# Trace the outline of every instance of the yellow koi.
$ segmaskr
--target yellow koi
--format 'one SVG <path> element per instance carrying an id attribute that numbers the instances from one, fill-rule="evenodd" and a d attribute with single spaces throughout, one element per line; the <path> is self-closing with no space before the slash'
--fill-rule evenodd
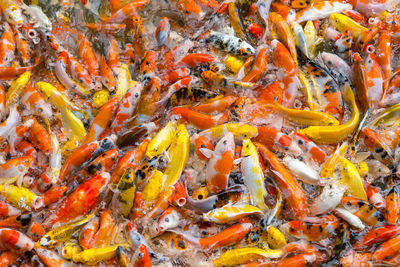
<path id="1" fill-rule="evenodd" d="M 245 62 L 241 59 L 233 56 L 230 56 L 226 58 L 224 64 L 225 62 L 225 65 L 229 70 L 235 74 L 236 74 L 239 72 L 242 67 L 244 63 Z"/>
<path id="2" fill-rule="evenodd" d="M 26 72 L 22 74 L 14 80 L 12 82 L 7 92 L 6 97 L 6 107 L 8 107 L 16 102 L 18 97 L 21 93 L 28 83 L 31 77 L 31 72 L 27 71 Z"/>
<path id="3" fill-rule="evenodd" d="M 69 110 L 67 106 L 63 105 L 65 106 L 61 106 L 60 110 L 61 112 L 61 120 L 63 124 L 63 126 L 67 131 L 68 132 L 70 137 L 75 137 L 79 140 L 83 140 L 83 138 L 85 138 L 87 133 L 85 128 L 82 122 L 74 113 Z"/>
<path id="4" fill-rule="evenodd" d="M 110 95 L 109 91 L 105 89 L 103 89 L 101 90 L 96 92 L 93 96 L 93 103 L 96 108 L 101 108 L 104 104 L 108 102 Z"/>
<path id="5" fill-rule="evenodd" d="M 145 154 L 149 159 L 158 155 L 166 151 L 169 146 L 170 146 L 175 135 L 177 129 L 177 125 L 178 125 L 176 121 L 172 121 L 174 122 L 169 122 L 164 128 L 160 130 L 150 142 L 148 146 Z"/>
<path id="6" fill-rule="evenodd" d="M 398 126 L 400 123 L 400 104 L 397 104 L 387 108 L 378 115 L 376 119 L 372 122 L 372 126 L 376 126 L 382 123 L 389 127 L 392 126 Z"/>
<path id="7" fill-rule="evenodd" d="M 111 259 L 115 257 L 116 257 L 118 247 L 128 248 L 131 245 L 124 243 L 122 244 L 118 244 L 111 246 L 99 248 L 93 248 L 85 250 L 79 253 L 72 256 L 72 260 L 76 263 L 82 263 L 90 265 L 94 265 L 102 261 Z"/>
<path id="8" fill-rule="evenodd" d="M 69 242 L 68 244 L 67 242 L 63 248 L 62 252 L 62 256 L 66 259 L 72 259 L 73 255 L 80 253 L 83 250 L 77 242 Z"/>
<path id="9" fill-rule="evenodd" d="M 231 205 L 212 210 L 208 212 L 203 214 L 203 220 L 205 221 L 222 224 L 234 222 L 235 221 L 246 216 L 259 214 L 257 215 L 263 214 L 262 210 L 254 206 L 246 204 L 240 204 L 238 205 Z"/>
<path id="10" fill-rule="evenodd" d="M 44 235 L 36 242 L 35 247 L 41 247 L 52 248 L 56 246 L 58 244 L 65 241 L 69 240 L 75 232 L 82 228 L 83 226 L 91 220 L 95 213 L 91 213 L 91 214 L 80 220 L 60 226 L 48 232 Z"/>
<path id="11" fill-rule="evenodd" d="M 338 120 L 331 115 L 323 112 L 314 111 L 306 110 L 300 110 L 287 108 L 275 102 L 274 105 L 277 109 L 279 111 L 287 118 L 292 121 L 299 124 L 310 126 L 332 126 L 339 125 Z"/>
<path id="12" fill-rule="evenodd" d="M 321 167 L 320 176 L 325 179 L 332 176 L 334 173 L 336 165 L 338 164 L 345 153 L 347 151 L 348 145 L 347 143 L 343 143 L 340 147 L 336 149 L 336 150 L 325 162 Z"/>
<path id="13" fill-rule="evenodd" d="M 250 193 L 252 203 L 260 208 L 265 211 L 269 209 L 264 200 L 267 195 L 264 183 L 264 174 L 260 164 L 259 158 L 257 150 L 255 146 L 250 139 L 246 139 L 243 141 L 242 152 L 241 169 L 244 182 Z"/>
<path id="14" fill-rule="evenodd" d="M 130 87 L 134 85 L 136 83 L 132 80 L 129 69 L 127 64 L 122 64 L 119 70 L 118 76 L 117 79 L 117 84 L 115 96 L 119 97 L 118 98 L 118 99 L 122 99 L 130 88 Z"/>
<path id="15" fill-rule="evenodd" d="M 346 185 L 351 195 L 357 198 L 367 201 L 367 197 L 366 193 L 364 189 L 363 182 L 357 169 L 350 161 L 343 157 L 342 156 L 341 163 L 341 167 L 342 179 L 338 182 L 345 185 Z"/>
<path id="16" fill-rule="evenodd" d="M 316 30 L 312 21 L 307 21 L 306 25 L 304 27 L 304 33 L 306 40 L 309 58 L 315 58 L 316 54 L 316 46 L 318 43 L 318 39 Z"/>
<path id="17" fill-rule="evenodd" d="M 309 137 L 314 141 L 319 143 L 332 144 L 337 143 L 343 140 L 353 133 L 356 128 L 358 124 L 359 118 L 359 110 L 356 104 L 354 95 L 350 86 L 346 83 L 346 90 L 343 96 L 347 103 L 348 102 L 351 107 L 352 115 L 346 123 L 340 125 L 334 126 L 311 126 L 307 128 L 299 130 L 298 132 Z"/>
<path id="18" fill-rule="evenodd" d="M 133 168 L 128 168 L 125 172 L 120 179 L 118 184 L 117 187 L 119 191 L 118 199 L 119 201 L 119 206 L 123 215 L 123 216 L 128 217 L 132 209 L 135 198 L 136 190 L 137 188 L 136 183 L 136 179 L 135 174 Z"/>
<path id="19" fill-rule="evenodd" d="M 38 208 L 43 205 L 42 198 L 41 198 L 34 193 L 28 189 L 24 187 L 19 187 L 12 185 L 1 185 L 0 183 L 0 195 L 2 195 L 5 199 L 21 209 L 25 210 L 29 210 Z"/>
<path id="20" fill-rule="evenodd" d="M 331 21 L 339 31 L 343 34 L 346 30 L 350 28 L 355 38 L 357 39 L 362 35 L 368 32 L 369 30 L 358 23 L 349 17 L 345 15 L 337 13 L 334 13 L 330 15 L 330 19 Z"/>
<path id="21" fill-rule="evenodd" d="M 280 258 L 283 254 L 282 250 L 267 249 L 263 249 L 256 247 L 246 247 L 242 248 L 237 248 L 228 250 L 220 255 L 220 257 L 214 260 L 213 263 L 215 267 L 222 266 L 235 266 L 264 259 L 275 259 Z"/>
<path id="22" fill-rule="evenodd" d="M 253 126 L 247 125 L 249 124 L 233 123 L 225 123 L 227 124 L 222 124 L 209 129 L 203 131 L 198 134 L 202 136 L 210 139 L 214 141 L 215 141 L 222 138 L 226 133 L 230 132 L 233 134 L 236 139 L 240 139 L 251 138 L 257 136 L 258 132 L 257 128 Z"/>
<path id="23" fill-rule="evenodd" d="M 369 169 L 368 164 L 364 161 L 360 161 L 362 162 L 358 162 L 358 164 L 356 166 L 357 170 L 360 175 L 361 176 L 366 177 L 369 173 Z"/>
<path id="24" fill-rule="evenodd" d="M 42 92 L 46 98 L 47 101 L 51 104 L 55 106 L 60 109 L 64 106 L 68 106 L 69 108 L 78 109 L 66 96 L 59 91 L 58 92 L 57 88 L 50 84 L 46 82 L 37 82 L 35 86 L 36 86 L 36 89 Z"/>
<path id="25" fill-rule="evenodd" d="M 279 249 L 283 247 L 287 244 L 284 234 L 278 229 L 272 226 L 267 226 L 266 233 L 267 231 L 267 242 L 270 248 L 275 249 Z"/>
<path id="26" fill-rule="evenodd" d="M 145 206 L 149 207 L 154 203 L 161 192 L 162 188 L 163 173 L 159 170 L 155 170 L 152 175 L 147 182 L 143 189 L 142 194 L 142 199 L 144 203 Z"/>
<path id="27" fill-rule="evenodd" d="M 162 191 L 175 184 L 179 178 L 186 164 L 189 154 L 189 135 L 184 124 L 179 124 L 176 131 L 175 138 L 170 147 L 168 153 L 170 161 L 166 168 L 164 172 L 162 187 Z"/>

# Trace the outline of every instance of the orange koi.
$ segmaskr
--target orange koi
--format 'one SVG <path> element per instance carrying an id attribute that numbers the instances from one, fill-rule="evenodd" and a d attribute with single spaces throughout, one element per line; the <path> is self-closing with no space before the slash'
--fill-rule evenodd
<path id="1" fill-rule="evenodd" d="M 275 31 L 278 36 L 280 40 L 286 47 L 290 52 L 291 56 L 294 61 L 295 65 L 297 65 L 297 52 L 294 38 L 289 26 L 282 16 L 277 13 L 273 12 L 272 11 L 269 15 L 269 19 L 271 22 L 272 29 Z"/>
<path id="2" fill-rule="evenodd" d="M 115 227 L 115 223 L 110 211 L 110 210 L 106 209 L 101 212 L 100 218 L 99 227 L 94 240 L 94 247 L 107 246 L 109 245 L 113 237 L 112 233 L 113 233 Z"/>
<path id="3" fill-rule="evenodd" d="M 157 55 L 155 51 L 151 50 L 145 54 L 145 57 L 140 67 L 140 72 L 142 76 L 142 80 L 143 80 L 145 84 L 152 78 L 154 77 L 154 72 L 156 68 Z"/>
<path id="4" fill-rule="evenodd" d="M 252 68 L 242 80 L 242 82 L 256 82 L 260 79 L 261 79 L 267 69 L 268 61 L 267 51 L 265 47 L 261 47 L 257 52 Z"/>
<path id="5" fill-rule="evenodd" d="M 99 70 L 103 85 L 111 91 L 112 91 L 115 89 L 116 83 L 115 77 L 112 70 L 108 65 L 106 61 L 103 56 L 99 56 Z"/>
<path id="6" fill-rule="evenodd" d="M 94 217 L 83 227 L 81 232 L 79 236 L 79 244 L 85 249 L 89 249 L 93 247 L 97 231 L 98 231 L 99 225 L 99 219 L 98 217 Z"/>
<path id="7" fill-rule="evenodd" d="M 390 148 L 379 135 L 375 131 L 368 127 L 364 127 L 362 131 L 362 135 L 364 140 L 364 144 L 365 144 L 368 150 L 372 152 L 374 157 L 375 157 L 379 160 L 387 164 L 389 164 L 391 160 L 391 155 L 392 153 Z"/>
<path id="8" fill-rule="evenodd" d="M 316 2 L 308 7 L 303 9 L 299 12 L 296 15 L 296 21 L 300 23 L 306 21 L 311 20 L 311 21 L 323 19 L 329 17 L 330 14 L 335 13 L 340 13 L 352 9 L 351 5 L 346 3 L 339 2 L 333 1 L 318 1 L 320 2 Z"/>
<path id="9" fill-rule="evenodd" d="M 108 17 L 100 17 L 101 20 L 106 23 L 120 23 L 136 14 L 137 12 L 136 10 L 141 8 L 148 4 L 151 1 L 147 0 L 133 0 L 113 13 L 113 14 Z"/>
<path id="10" fill-rule="evenodd" d="M 67 62 L 67 66 L 70 72 L 75 79 L 85 86 L 90 89 L 94 87 L 95 83 L 92 79 L 88 71 L 76 58 L 71 55 L 68 55 Z"/>
<path id="11" fill-rule="evenodd" d="M 187 13 L 191 13 L 201 16 L 204 14 L 202 9 L 201 6 L 196 3 L 196 1 L 192 0 L 178 0 L 177 2 L 177 6 L 182 12 Z"/>
<path id="12" fill-rule="evenodd" d="M 52 215 L 45 220 L 44 225 L 55 224 L 53 223 L 60 222 L 60 223 L 67 222 L 73 220 L 79 216 L 86 215 L 96 207 L 104 190 L 105 190 L 110 179 L 110 175 L 107 173 L 101 173 L 101 174 L 94 176 L 78 186 L 69 196 L 61 201 L 56 210 L 55 214 Z"/>
<path id="13" fill-rule="evenodd" d="M 370 102 L 370 106 L 374 107 L 378 106 L 382 98 L 383 94 L 383 76 L 381 68 L 377 61 L 376 56 L 372 53 L 370 53 L 367 58 L 365 62 L 367 78 L 367 84 L 368 90 L 367 92 L 368 98 Z"/>
<path id="14" fill-rule="evenodd" d="M 117 164 L 112 173 L 111 183 L 115 183 L 119 181 L 120 178 L 124 173 L 127 168 L 131 168 L 135 169 L 144 158 L 147 147 L 150 141 L 150 138 L 145 138 L 142 142 L 135 150 L 131 150 L 129 151 L 122 157 L 118 160 Z"/>
<path id="15" fill-rule="evenodd" d="M 45 234 L 45 230 L 44 229 L 40 224 L 36 222 L 32 222 L 29 227 L 28 230 L 29 235 L 32 239 L 33 241 L 37 241 Z"/>
<path id="16" fill-rule="evenodd" d="M 193 110 L 188 108 L 180 107 L 176 107 L 172 109 L 172 113 L 179 115 L 182 119 L 188 123 L 189 123 L 202 130 L 211 128 L 213 127 L 227 122 L 229 117 L 228 112 L 224 112 L 224 113 L 213 116 L 204 114 Z"/>
<path id="17" fill-rule="evenodd" d="M 75 149 L 65 161 L 60 171 L 60 175 L 59 180 L 61 182 L 63 181 L 73 172 L 81 168 L 82 164 L 94 157 L 105 151 L 113 147 L 113 142 L 110 138 L 106 138 L 99 142 L 96 141 L 89 143 L 83 145 Z"/>
<path id="18" fill-rule="evenodd" d="M 10 216 L 19 215 L 21 214 L 21 211 L 18 209 L 7 203 L 3 201 L 0 201 L 0 217 L 2 218 Z"/>
<path id="19" fill-rule="evenodd" d="M 225 96 L 221 98 L 217 97 L 206 102 L 193 107 L 191 109 L 195 111 L 208 114 L 214 112 L 221 112 L 227 109 L 228 108 L 236 101 L 237 97 L 233 96 Z"/>
<path id="20" fill-rule="evenodd" d="M 84 94 L 82 95 L 88 94 L 88 91 L 83 88 L 69 77 L 67 70 L 68 59 L 69 57 L 67 51 L 61 51 L 58 56 L 58 58 L 56 62 L 55 71 L 57 78 L 61 83 L 64 86 L 69 89 L 70 89 L 79 94 Z"/>
<path id="21" fill-rule="evenodd" d="M 312 160 L 320 165 L 325 162 L 328 156 L 327 155 L 325 151 L 323 150 L 316 144 L 310 139 L 308 137 L 296 132 L 292 132 L 289 136 L 290 137 L 297 142 L 300 148 L 304 151 L 310 154 Z"/>
<path id="22" fill-rule="evenodd" d="M 384 221 L 384 217 L 382 213 L 375 209 L 372 205 L 367 202 L 360 199 L 355 198 L 351 197 L 343 197 L 342 200 L 342 205 L 348 210 L 358 217 L 364 222 L 369 225 L 373 226 L 377 224 L 380 222 Z"/>
<path id="23" fill-rule="evenodd" d="M 187 66 L 192 68 L 197 66 L 200 65 L 205 64 L 212 63 L 216 60 L 214 56 L 208 54 L 198 53 L 195 53 L 187 55 L 186 56 L 182 58 L 178 64 L 179 65 Z"/>
<path id="24" fill-rule="evenodd" d="M 15 264 L 17 264 L 18 256 L 19 255 L 14 252 L 8 251 L 4 251 L 6 252 L 2 252 L 0 256 L 0 265 L 3 266 L 9 266 Z"/>
<path id="25" fill-rule="evenodd" d="M 289 6 L 283 4 L 279 2 L 273 2 L 271 5 L 271 9 L 275 12 L 282 16 L 286 21 L 294 21 L 296 16 L 296 12 Z"/>
<path id="26" fill-rule="evenodd" d="M 47 266 L 58 267 L 67 267 L 72 266 L 70 263 L 60 256 L 54 252 L 50 250 L 39 247 L 37 248 L 35 248 L 35 250 L 41 262 Z"/>
<path id="27" fill-rule="evenodd" d="M 110 0 L 109 3 L 109 7 L 112 12 L 114 12 L 118 10 L 123 7 L 123 1 L 121 0 Z"/>
<path id="28" fill-rule="evenodd" d="M 41 116 L 43 116 L 43 118 L 49 118 L 52 116 L 52 112 L 51 108 L 38 91 L 33 85 L 33 83 L 29 83 L 25 88 L 21 95 L 21 102 L 30 110 L 35 114 Z"/>
<path id="29" fill-rule="evenodd" d="M 172 71 L 167 74 L 161 78 L 161 79 L 164 85 L 165 84 L 169 85 L 185 77 L 190 75 L 190 71 L 188 68 L 184 67 L 185 68 L 180 68 Z"/>
<path id="30" fill-rule="evenodd" d="M 393 237 L 387 241 L 379 245 L 378 247 L 373 254 L 373 259 L 378 260 L 380 260 L 389 259 L 397 254 L 400 248 L 400 236 L 396 236 L 394 237 Z"/>
<path id="31" fill-rule="evenodd" d="M 119 133 L 122 130 L 134 113 L 141 96 L 141 87 L 137 85 L 135 85 L 127 92 L 120 102 L 115 114 L 115 118 L 111 124 L 111 132 L 115 133 Z"/>
<path id="32" fill-rule="evenodd" d="M 138 248 L 133 257 L 134 265 L 132 266 L 137 267 L 150 267 L 152 266 L 151 259 L 149 252 L 145 244 L 141 244 Z"/>
<path id="33" fill-rule="evenodd" d="M 255 143 L 256 146 L 263 159 L 271 170 L 276 181 L 282 191 L 283 197 L 287 202 L 294 216 L 298 218 L 302 218 L 306 216 L 309 212 L 304 191 L 292 175 L 280 161 L 276 155 L 270 151 L 263 145 L 259 143 Z"/>
<path id="34" fill-rule="evenodd" d="M 120 56 L 121 52 L 118 42 L 113 36 L 109 42 L 109 45 L 107 55 L 107 66 L 113 71 L 114 75 L 118 75 L 119 69 L 120 64 L 121 64 L 120 60 Z"/>
<path id="35" fill-rule="evenodd" d="M 172 95 L 179 91 L 180 89 L 185 88 L 189 88 L 193 82 L 194 83 L 198 81 L 198 80 L 196 77 L 192 76 L 188 76 L 179 80 L 173 84 L 169 86 L 164 96 L 157 102 L 156 103 L 157 106 L 161 106 L 166 104 L 168 102 Z"/>
<path id="36" fill-rule="evenodd" d="M 101 31 L 109 34 L 118 32 L 126 28 L 126 24 L 118 23 L 112 23 L 108 24 L 100 23 L 85 23 L 85 24 L 89 29 L 97 31 Z"/>
<path id="37" fill-rule="evenodd" d="M 400 229 L 400 226 L 396 225 L 388 225 L 386 226 L 381 227 L 374 229 L 373 229 L 368 232 L 363 236 L 354 244 L 353 248 L 357 250 L 365 249 L 370 247 L 375 244 L 386 241 L 386 240 L 390 239 L 399 233 Z"/>
<path id="38" fill-rule="evenodd" d="M 27 41 L 20 31 L 15 27 L 13 29 L 15 33 L 16 47 L 18 52 L 21 57 L 22 61 L 25 66 L 28 65 L 32 56 L 30 49 L 30 47 Z"/>
<path id="39" fill-rule="evenodd" d="M 383 79 L 383 95 L 384 95 L 389 86 L 391 70 L 392 70 L 392 64 L 391 66 L 392 61 L 391 40 L 390 34 L 386 31 L 383 31 L 379 34 L 377 46 L 376 57 L 377 61 L 382 69 Z"/>
<path id="40" fill-rule="evenodd" d="M 320 240 L 330 237 L 334 232 L 340 225 L 339 219 L 331 215 L 327 215 L 322 217 L 309 217 L 306 219 L 299 221 L 291 221 L 285 224 L 281 227 L 284 231 L 293 236 L 299 238 L 303 238 L 312 241 L 316 241 Z"/>
<path id="41" fill-rule="evenodd" d="M 15 78 L 15 77 L 24 73 L 28 71 L 31 71 L 35 69 L 38 65 L 41 59 L 41 58 L 39 55 L 35 60 L 34 64 L 29 66 L 23 67 L 8 67 L 0 66 L 0 80 L 6 80 Z"/>
<path id="42" fill-rule="evenodd" d="M 284 94 L 283 103 L 287 105 L 291 105 L 296 97 L 297 83 L 298 83 L 296 75 L 297 68 L 296 63 L 292 56 L 284 45 L 277 40 L 273 40 L 271 43 L 273 48 L 274 56 L 273 62 L 278 68 L 283 70 L 285 74 L 283 77 L 280 77 L 281 82 L 284 84 L 284 90 L 285 90 Z"/>
<path id="43" fill-rule="evenodd" d="M 289 152 L 295 156 L 299 156 L 301 153 L 301 149 L 297 143 L 289 136 L 276 129 L 263 126 L 258 126 L 258 135 L 254 139 L 255 141 L 260 143 L 265 146 L 269 149 L 273 151 Z"/>
<path id="44" fill-rule="evenodd" d="M 207 157 L 202 153 L 200 149 L 203 148 L 209 149 L 210 150 L 214 150 L 214 147 L 210 140 L 205 137 L 201 136 L 196 134 L 196 135 L 193 136 L 193 138 L 195 146 L 195 152 L 198 157 L 202 160 L 207 160 Z"/>
<path id="45" fill-rule="evenodd" d="M 143 24 L 141 19 L 140 16 L 136 15 L 132 17 L 132 23 L 134 32 L 133 41 L 133 46 L 135 53 L 135 58 L 139 59 L 140 60 L 144 57 L 146 49 L 146 40 Z"/>
<path id="46" fill-rule="evenodd" d="M 358 106 L 361 112 L 365 112 L 369 106 L 368 91 L 368 84 L 367 79 L 368 79 L 366 66 L 364 61 L 358 53 L 354 53 L 356 54 L 353 54 L 353 61 L 354 81 L 356 100 Z"/>
<path id="47" fill-rule="evenodd" d="M 86 172 L 91 175 L 93 175 L 97 174 L 101 172 L 108 172 L 114 164 L 117 159 L 118 155 L 118 150 L 116 149 L 112 149 L 103 153 L 96 158 L 85 168 L 85 172 Z"/>
<path id="48" fill-rule="evenodd" d="M 0 177 L 4 180 L 17 178 L 17 180 L 21 179 L 26 173 L 30 167 L 34 159 L 33 156 L 23 156 L 21 157 L 20 157 L 9 160 L 5 163 L 1 165 L 0 166 Z"/>
<path id="49" fill-rule="evenodd" d="M 100 135 L 104 132 L 110 123 L 112 118 L 113 117 L 118 105 L 118 97 L 114 97 L 108 101 L 99 111 L 95 118 L 93 120 L 85 140 L 85 143 L 89 143 L 98 139 Z"/>
<path id="50" fill-rule="evenodd" d="M 273 82 L 273 83 L 266 86 L 261 86 L 254 90 L 261 90 L 261 92 L 259 96 L 258 95 L 258 100 L 263 102 L 270 103 L 277 102 L 278 104 L 282 104 L 283 98 L 283 89 L 278 81 Z"/>
<path id="51" fill-rule="evenodd" d="M 228 246 L 237 242 L 243 239 L 246 234 L 250 231 L 253 225 L 245 218 L 241 219 L 244 222 L 235 224 L 223 230 L 217 234 L 213 236 L 198 238 L 189 235 L 185 233 L 177 232 L 177 234 L 182 235 L 183 239 L 187 241 L 191 244 L 197 247 L 204 249 L 214 249 Z"/>
<path id="52" fill-rule="evenodd" d="M 9 249 L 13 251 L 20 252 L 30 251 L 33 249 L 34 243 L 29 237 L 22 233 L 18 231 L 12 229 L 6 228 L 0 228 L 0 246 L 2 250 L 7 250 Z"/>
<path id="53" fill-rule="evenodd" d="M 7 219 L 0 220 L 0 227 L 5 227 L 17 229 L 21 229 L 26 227 L 27 226 L 31 223 L 32 217 L 31 215 L 27 215 L 23 214 L 21 215 L 16 215 L 5 218 Z"/>
<path id="54" fill-rule="evenodd" d="M 158 46 L 162 46 L 165 45 L 169 36 L 170 26 L 169 19 L 166 17 L 162 17 L 156 29 L 155 34 L 157 40 Z"/>
<path id="55" fill-rule="evenodd" d="M 99 76 L 99 64 L 96 56 L 93 50 L 92 46 L 90 42 L 86 36 L 80 36 L 80 40 L 77 52 L 78 57 L 82 60 L 82 62 L 87 68 L 88 72 L 92 75 L 96 77 Z"/>
<path id="56" fill-rule="evenodd" d="M 388 224 L 396 224 L 399 218 L 400 214 L 400 207 L 399 192 L 397 186 L 393 186 L 388 192 L 386 196 L 385 210 L 384 215 L 386 220 Z"/>
<path id="57" fill-rule="evenodd" d="M 32 118 L 33 122 L 29 130 L 29 134 L 28 138 L 31 143 L 40 150 L 44 153 L 49 153 L 52 149 L 50 138 L 50 136 L 46 129 L 33 117 Z"/>
<path id="58" fill-rule="evenodd" d="M 54 186 L 48 190 L 43 194 L 43 202 L 45 206 L 47 206 L 58 201 L 64 194 L 67 190 L 68 189 L 67 186 L 63 185 L 61 186 Z"/>
<path id="59" fill-rule="evenodd" d="M 207 187 L 211 193 L 218 193 L 226 189 L 228 184 L 228 180 L 230 172 L 233 166 L 234 154 L 235 147 L 233 134 L 228 132 L 225 136 L 218 141 L 207 165 L 206 171 L 206 175 Z"/>
<path id="60" fill-rule="evenodd" d="M 15 50 L 16 46 L 15 39 L 14 35 L 10 26 L 7 22 L 4 25 L 4 31 L 0 39 L 0 65 L 2 66 L 6 66 L 8 65 L 14 60 L 15 56 Z"/>
<path id="61" fill-rule="evenodd" d="M 304 266 L 304 267 L 315 264 L 317 258 L 315 254 L 300 254 L 285 259 L 281 261 L 276 265 L 274 266 L 279 267 L 289 267 L 294 266 L 292 267 L 299 266 Z"/>

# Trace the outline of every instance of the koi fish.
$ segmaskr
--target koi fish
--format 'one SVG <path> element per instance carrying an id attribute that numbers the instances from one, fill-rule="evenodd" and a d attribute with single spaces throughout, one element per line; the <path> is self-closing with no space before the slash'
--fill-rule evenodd
<path id="1" fill-rule="evenodd" d="M 227 188 L 228 182 L 229 174 L 233 166 L 234 156 L 234 147 L 235 149 L 234 141 L 234 137 L 232 133 L 227 133 L 224 137 L 219 140 L 215 147 L 214 152 L 207 150 L 209 152 L 210 159 L 207 165 L 206 172 L 207 187 L 210 192 L 217 193 L 221 192 Z M 202 154 L 205 149 L 201 149 Z"/>
<path id="2" fill-rule="evenodd" d="M 241 39 L 234 36 L 225 34 L 223 33 L 211 31 L 209 35 L 204 42 L 212 44 L 215 48 L 216 48 L 231 54 L 239 55 L 244 56 L 254 55 L 256 51 L 255 50 L 252 46 L 245 41 Z"/>

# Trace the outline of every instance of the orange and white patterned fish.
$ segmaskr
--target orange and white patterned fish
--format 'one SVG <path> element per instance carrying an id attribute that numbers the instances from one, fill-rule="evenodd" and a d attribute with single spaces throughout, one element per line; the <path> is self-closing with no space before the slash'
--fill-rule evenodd
<path id="1" fill-rule="evenodd" d="M 235 145 L 234 142 L 234 137 L 232 133 L 227 133 L 224 137 L 220 139 L 216 145 L 214 150 L 210 156 L 210 159 L 207 165 L 206 171 L 206 175 L 207 187 L 209 191 L 214 193 L 218 193 L 226 189 L 228 184 L 229 175 L 231 170 L 233 166 Z M 207 150 L 207 152 L 211 153 L 211 151 L 206 149 L 201 149 L 201 151 Z"/>
<path id="2" fill-rule="evenodd" d="M 8 66 L 14 60 L 15 56 L 16 43 L 14 34 L 9 24 L 5 23 L 4 25 L 3 23 L 4 31 L 0 39 L 0 66 Z"/>

